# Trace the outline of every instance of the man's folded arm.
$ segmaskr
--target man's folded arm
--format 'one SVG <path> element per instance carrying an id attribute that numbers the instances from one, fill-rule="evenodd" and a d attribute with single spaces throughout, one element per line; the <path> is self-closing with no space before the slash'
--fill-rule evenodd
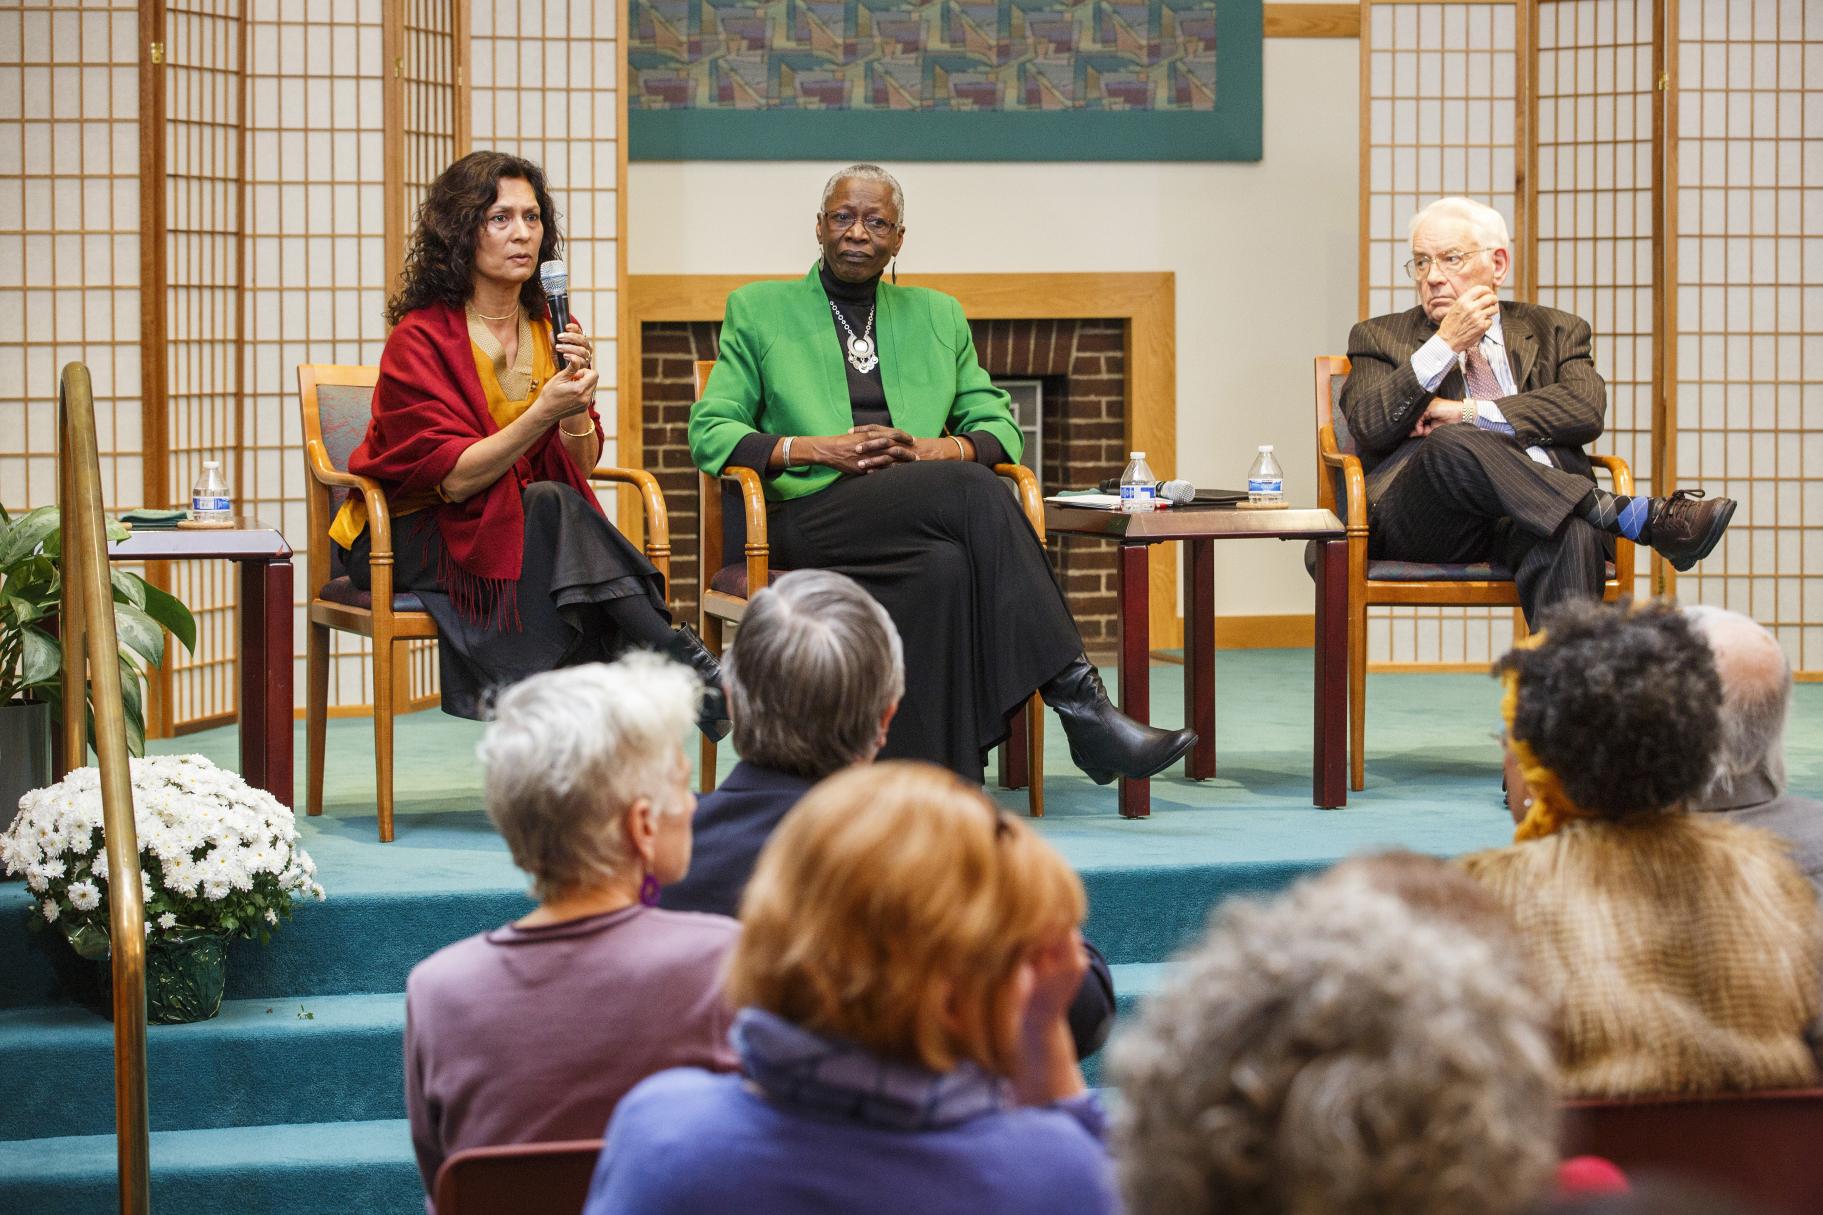
<path id="1" fill-rule="evenodd" d="M 1365 453 L 1381 457 L 1393 451 L 1409 434 L 1434 394 L 1421 385 L 1409 358 L 1390 354 L 1379 341 L 1371 323 L 1362 321 L 1351 329 L 1348 353 L 1352 368 L 1342 391 L 1341 408 L 1356 442 Z"/>

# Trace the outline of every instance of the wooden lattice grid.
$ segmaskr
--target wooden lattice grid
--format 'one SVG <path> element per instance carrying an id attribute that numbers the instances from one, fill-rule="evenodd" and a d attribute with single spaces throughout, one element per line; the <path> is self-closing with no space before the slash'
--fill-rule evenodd
<path id="1" fill-rule="evenodd" d="M 1796 669 L 1823 673 L 1823 14 L 1815 4 L 1738 0 L 1734 3 L 1682 3 L 1675 8 L 1675 321 L 1675 484 L 1732 496 L 1740 505 L 1716 553 L 1674 582 L 1682 600 L 1718 604 L 1750 614 L 1775 632 Z"/>

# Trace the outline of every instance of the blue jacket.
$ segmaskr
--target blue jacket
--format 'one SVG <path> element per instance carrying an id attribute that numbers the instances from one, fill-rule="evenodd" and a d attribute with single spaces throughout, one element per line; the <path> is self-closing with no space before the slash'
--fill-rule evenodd
<path id="1" fill-rule="evenodd" d="M 1009 1108 L 934 1129 L 907 1130 L 817 1116 L 756 1094 L 741 1075 L 717 1075 L 694 1069 L 674 1069 L 648 1078 L 621 1101 L 610 1123 L 583 1215 L 1021 1215 L 1111 1215 L 1120 1210 L 1097 1105 L 1091 1097 L 1044 1108 Z"/>
<path id="2" fill-rule="evenodd" d="M 740 899 L 756 863 L 758 854 L 782 818 L 816 782 L 808 779 L 740 761 L 716 790 L 701 797 L 692 823 L 693 847 L 690 869 L 683 880 L 662 890 L 659 903 L 662 908 L 737 916 Z"/>

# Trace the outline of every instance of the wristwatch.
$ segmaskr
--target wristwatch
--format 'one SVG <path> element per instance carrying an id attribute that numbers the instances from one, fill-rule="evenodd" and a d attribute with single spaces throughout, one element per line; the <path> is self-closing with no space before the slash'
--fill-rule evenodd
<path id="1" fill-rule="evenodd" d="M 1461 416 L 1459 420 L 1463 423 L 1474 423 L 1478 417 L 1478 406 L 1474 400 L 1464 399 Z"/>

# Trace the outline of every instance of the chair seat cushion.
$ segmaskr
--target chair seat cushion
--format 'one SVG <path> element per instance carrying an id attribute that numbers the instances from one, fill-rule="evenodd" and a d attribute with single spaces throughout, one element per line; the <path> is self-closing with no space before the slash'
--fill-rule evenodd
<path id="1" fill-rule="evenodd" d="M 724 565 L 709 578 L 709 589 L 738 598 L 745 599 L 749 597 L 746 564 L 742 561 Z M 769 569 L 770 576 L 781 575 L 790 571 L 772 565 Z"/>
<path id="2" fill-rule="evenodd" d="M 372 592 L 358 589 L 349 577 L 343 576 L 332 580 L 323 587 L 317 597 L 322 600 L 339 605 L 371 611 L 373 606 Z M 400 592 L 393 595 L 393 612 L 422 612 L 426 610 L 423 602 L 414 592 Z"/>
<path id="3" fill-rule="evenodd" d="M 1377 582 L 1398 582 L 1427 581 L 1431 582 L 1510 581 L 1514 575 L 1502 564 L 1486 562 L 1466 563 L 1431 563 L 1396 560 L 1369 560 L 1366 574 L 1367 580 Z M 1610 580 L 1616 575 L 1613 562 L 1606 562 L 1603 576 Z"/>
<path id="4" fill-rule="evenodd" d="M 1461 563 L 1433 563 L 1398 560 L 1375 560 L 1369 559 L 1366 576 L 1369 581 L 1383 582 L 1406 581 L 1511 581 L 1511 571 L 1503 565 L 1487 562 Z"/>

